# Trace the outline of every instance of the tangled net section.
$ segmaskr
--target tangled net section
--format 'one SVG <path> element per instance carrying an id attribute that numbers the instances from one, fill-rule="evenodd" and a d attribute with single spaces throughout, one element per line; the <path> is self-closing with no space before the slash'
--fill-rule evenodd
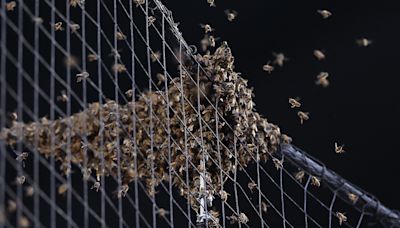
<path id="1" fill-rule="evenodd" d="M 23 1 L 2 1 L 0 13 L 1 44 L 0 79 L 0 227 L 168 227 L 231 227 L 333 227 L 341 225 L 349 227 L 362 227 L 366 224 L 384 224 L 393 226 L 399 221 L 398 214 L 380 204 L 366 193 L 341 179 L 305 153 L 290 145 L 291 139 L 255 110 L 254 94 L 244 78 L 234 69 L 234 58 L 228 44 L 223 41 L 219 47 L 210 42 L 207 52 L 199 54 L 183 38 L 169 10 L 158 0 L 66 1 L 45 0 Z"/>

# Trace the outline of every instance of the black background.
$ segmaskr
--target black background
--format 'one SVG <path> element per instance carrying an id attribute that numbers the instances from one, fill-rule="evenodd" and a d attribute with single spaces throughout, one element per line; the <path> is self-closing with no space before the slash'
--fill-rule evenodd
<path id="1" fill-rule="evenodd" d="M 400 111 L 398 101 L 400 97 L 398 87 L 398 62 L 400 58 L 400 36 L 399 29 L 400 15 L 396 10 L 395 1 L 287 1 L 216 1 L 216 7 L 209 7 L 206 0 L 200 1 L 166 1 L 166 6 L 173 11 L 174 20 L 181 23 L 179 27 L 188 43 L 198 45 L 204 33 L 198 23 L 210 23 L 216 30 L 213 35 L 229 42 L 235 56 L 236 67 L 254 88 L 256 105 L 257 110 L 294 139 L 294 144 L 302 148 L 322 161 L 329 167 L 350 181 L 375 195 L 387 206 L 398 209 L 400 202 L 398 139 Z M 290 60 L 281 68 L 277 67 L 271 75 L 262 71 L 262 65 L 273 59 L 272 52 L 283 52 Z M 310 120 L 301 126 L 295 111 L 289 108 L 288 97 L 300 97 L 303 110 L 310 112 Z M 314 83 L 317 74 L 322 71 L 329 72 L 331 85 L 327 88 L 318 87 Z M 224 13 L 224 9 L 235 9 L 239 14 L 236 20 L 229 22 Z M 364 37 L 373 40 L 373 45 L 364 48 L 356 45 L 355 40 Z M 323 49 L 328 57 L 320 62 L 313 55 L 313 49 Z M 334 154 L 334 142 L 345 144 L 346 154 Z M 329 9 L 334 15 L 325 20 L 315 11 L 319 9 Z"/>

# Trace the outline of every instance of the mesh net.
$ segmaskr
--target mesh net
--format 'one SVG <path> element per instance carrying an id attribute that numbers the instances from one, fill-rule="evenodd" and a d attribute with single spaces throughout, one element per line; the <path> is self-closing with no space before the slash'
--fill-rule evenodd
<path id="1" fill-rule="evenodd" d="M 16 1 L 2 0 L 0 14 L 1 43 L 0 82 L 0 227 L 162 227 L 170 226 L 205 227 L 336 227 L 340 225 L 347 227 L 381 226 L 400 227 L 399 214 L 382 205 L 372 196 L 348 182 L 290 143 L 290 138 L 280 132 L 277 126 L 268 122 L 254 109 L 253 94 L 246 81 L 234 69 L 234 58 L 226 41 L 217 47 L 211 35 L 203 45 L 209 51 L 196 55 L 196 48 L 187 44 L 179 31 L 170 11 L 158 0 L 109 1 L 99 0 L 85 2 L 81 0 L 59 1 L 52 0 Z"/>

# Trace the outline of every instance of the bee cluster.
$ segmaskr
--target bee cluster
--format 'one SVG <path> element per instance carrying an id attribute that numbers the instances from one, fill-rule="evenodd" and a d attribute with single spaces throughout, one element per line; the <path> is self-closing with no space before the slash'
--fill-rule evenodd
<path id="1" fill-rule="evenodd" d="M 129 190 L 129 184 L 138 179 L 145 182 L 150 194 L 155 194 L 154 189 L 163 181 L 169 181 L 169 169 L 171 169 L 173 183 L 190 202 L 194 210 L 198 211 L 199 176 L 202 171 L 206 173 L 207 198 L 211 200 L 219 193 L 225 202 L 230 194 L 220 188 L 229 174 L 250 164 L 256 158 L 266 162 L 270 154 L 276 152 L 282 136 L 278 127 L 268 122 L 255 111 L 252 89 L 248 88 L 246 80 L 233 70 L 234 58 L 228 45 L 225 43 L 212 54 L 205 56 L 197 55 L 196 58 L 206 71 L 199 74 L 199 85 L 195 84 L 190 77 L 197 74 L 197 65 L 187 65 L 188 72 L 168 82 L 168 94 L 164 91 L 156 91 L 143 93 L 133 102 L 122 105 L 110 99 L 105 104 L 93 103 L 89 104 L 87 109 L 68 117 L 58 119 L 53 121 L 43 118 L 38 122 L 25 123 L 13 120 L 12 127 L 0 131 L 1 135 L 11 147 L 21 142 L 32 148 L 36 145 L 35 137 L 38 133 L 39 139 L 36 150 L 47 158 L 53 156 L 60 164 L 61 171 L 66 175 L 70 175 L 70 163 L 82 168 L 82 173 L 97 176 L 97 180 L 102 176 L 117 176 L 118 168 L 121 172 L 121 188 L 116 190 L 122 198 Z M 242 215 L 237 215 L 240 222 L 247 223 L 247 218 Z M 197 110 L 199 104 L 203 128 L 199 122 Z M 96 182 L 93 186 L 94 191 L 98 191 L 100 184 Z M 216 110 L 228 123 L 216 117 Z M 68 190 L 67 186 L 58 191 L 64 192 Z M 184 182 L 188 174 L 189 186 Z M 119 168 L 117 159 L 118 153 L 120 153 Z M 165 100 L 166 94 L 169 98 L 169 105 Z M 221 167 L 216 161 L 221 157 Z M 174 111 L 167 116 L 167 109 Z M 220 168 L 224 171 L 221 181 Z M 171 152 L 171 163 L 167 160 Z M 235 166 L 235 159 L 241 166 Z M 198 96 L 198 90 L 202 91 L 202 95 Z M 204 166 L 199 166 L 204 159 Z M 168 122 L 170 131 L 166 130 Z M 152 165 L 155 169 L 152 176 Z M 67 144 L 69 136 L 71 144 Z M 138 164 L 135 168 L 135 158 Z M 218 131 L 218 138 L 214 135 Z M 172 143 L 168 143 L 169 136 Z"/>

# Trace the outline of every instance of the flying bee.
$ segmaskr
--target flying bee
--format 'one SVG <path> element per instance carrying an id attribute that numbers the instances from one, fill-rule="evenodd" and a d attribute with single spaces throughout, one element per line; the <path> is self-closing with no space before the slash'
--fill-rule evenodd
<path id="1" fill-rule="evenodd" d="M 67 183 L 65 183 L 61 185 L 58 187 L 58 193 L 59 195 L 63 195 L 68 191 L 68 187 L 69 188 Z"/>
<path id="2" fill-rule="evenodd" d="M 120 189 L 116 192 L 117 198 L 121 198 L 126 196 L 126 195 L 129 190 L 129 186 L 127 184 L 123 184 Z"/>
<path id="3" fill-rule="evenodd" d="M 136 4 L 136 8 L 137 7 L 145 3 L 145 0 L 134 0 L 132 1 Z"/>
<path id="4" fill-rule="evenodd" d="M 210 7 L 215 7 L 216 5 L 215 4 L 215 0 L 207 0 L 207 4 L 208 3 Z"/>
<path id="5" fill-rule="evenodd" d="M 263 65 L 263 70 L 269 73 L 270 75 L 271 73 L 274 69 L 274 66 L 270 65 L 270 61 L 268 61 L 267 64 Z"/>
<path id="6" fill-rule="evenodd" d="M 117 32 L 116 35 L 116 39 L 120 41 L 123 40 L 125 40 L 127 38 L 126 35 L 125 35 L 121 32 Z"/>
<path id="7" fill-rule="evenodd" d="M 347 194 L 350 201 L 354 204 L 356 203 L 359 197 L 356 195 L 352 193 L 349 193 Z"/>
<path id="8" fill-rule="evenodd" d="M 18 118 L 18 116 L 16 112 L 13 112 L 9 114 L 10 118 L 12 121 L 16 121 Z"/>
<path id="9" fill-rule="evenodd" d="M 305 120 L 306 121 L 309 120 L 309 112 L 298 111 L 297 114 L 300 119 L 300 123 L 303 124 Z"/>
<path id="10" fill-rule="evenodd" d="M 216 46 L 216 41 L 220 39 L 219 38 L 215 38 L 215 37 L 211 35 L 211 36 L 208 37 L 209 45 L 209 46 L 214 47 Z"/>
<path id="11" fill-rule="evenodd" d="M 99 191 L 101 185 L 99 181 L 95 181 L 92 187 L 90 188 L 93 189 L 97 192 Z"/>
<path id="12" fill-rule="evenodd" d="M 43 19 L 40 17 L 33 17 L 32 20 L 35 24 L 39 24 L 38 25 L 43 23 Z"/>
<path id="13" fill-rule="evenodd" d="M 156 76 L 158 80 L 157 84 L 158 86 L 161 85 L 162 82 L 165 82 L 166 78 L 165 78 L 164 74 L 159 73 L 158 72 Z"/>
<path id="14" fill-rule="evenodd" d="M 117 73 L 122 73 L 126 72 L 127 69 L 126 68 L 124 64 L 116 63 L 118 64 L 115 64 L 113 65 L 112 70 Z"/>
<path id="15" fill-rule="evenodd" d="M 305 172 L 301 170 L 302 171 L 297 172 L 295 175 L 295 179 L 301 183 L 302 183 L 303 180 L 305 175 Z"/>
<path id="16" fill-rule="evenodd" d="M 63 31 L 64 30 L 63 25 L 63 23 L 62 22 L 58 22 L 53 25 L 53 26 L 56 32 L 57 31 Z"/>
<path id="17" fill-rule="evenodd" d="M 265 214 L 268 210 L 269 205 L 263 201 L 262 203 L 261 201 L 261 209 Z"/>
<path id="18" fill-rule="evenodd" d="M 156 20 L 157 19 L 153 16 L 149 16 L 148 19 L 148 25 L 150 28 L 151 24 L 152 26 L 153 24 Z"/>
<path id="19" fill-rule="evenodd" d="M 23 228 L 27 228 L 30 227 L 30 222 L 28 218 L 24 216 L 20 216 L 18 219 L 18 223 L 19 227 Z"/>
<path id="20" fill-rule="evenodd" d="M 29 186 L 25 188 L 25 196 L 30 197 L 34 194 L 34 187 L 33 186 Z"/>
<path id="21" fill-rule="evenodd" d="M 345 152 L 344 148 L 344 144 L 340 146 L 338 146 L 338 145 L 335 141 L 335 152 L 339 154 L 340 153 L 344 153 Z"/>
<path id="22" fill-rule="evenodd" d="M 132 97 L 133 95 L 133 90 L 131 89 L 127 91 L 126 90 L 125 95 L 128 97 Z"/>
<path id="23" fill-rule="evenodd" d="M 88 72 L 84 72 L 76 74 L 76 82 L 78 83 L 82 82 L 82 81 L 87 79 L 90 76 Z"/>
<path id="24" fill-rule="evenodd" d="M 153 63 L 160 60 L 161 56 L 161 52 L 159 51 L 155 51 L 157 52 L 152 52 L 150 58 L 151 56 L 151 60 Z"/>
<path id="25" fill-rule="evenodd" d="M 235 20 L 238 15 L 237 11 L 228 9 L 224 11 L 227 17 L 228 21 L 233 22 L 231 21 Z"/>
<path id="26" fill-rule="evenodd" d="M 357 45 L 362 47 L 366 47 L 372 44 L 373 43 L 372 40 L 370 40 L 366 38 L 360 38 L 362 39 L 357 39 L 356 42 Z"/>
<path id="27" fill-rule="evenodd" d="M 257 184 L 253 181 L 252 181 L 248 183 L 248 187 L 251 191 L 252 193 L 253 191 L 257 186 Z"/>
<path id="28" fill-rule="evenodd" d="M 325 54 L 321 51 L 316 49 L 313 51 L 313 55 L 319 60 L 322 60 L 326 58 Z"/>
<path id="29" fill-rule="evenodd" d="M 15 183 L 18 185 L 23 185 L 25 183 L 26 179 L 26 177 L 22 175 L 21 176 L 17 176 L 15 179 Z"/>
<path id="30" fill-rule="evenodd" d="M 169 215 L 169 211 L 168 211 L 163 208 L 158 208 L 157 213 L 160 217 L 165 217 L 168 213 Z"/>
<path id="31" fill-rule="evenodd" d="M 14 159 L 17 161 L 21 163 L 23 168 L 24 166 L 25 168 L 25 161 L 28 157 L 29 156 L 28 152 L 19 152 L 15 151 L 14 153 L 18 156 Z"/>
<path id="32" fill-rule="evenodd" d="M 317 14 L 318 13 L 323 17 L 321 18 L 326 19 L 330 17 L 331 15 L 332 17 L 332 13 L 329 11 L 325 9 L 326 10 L 317 10 Z"/>
<path id="33" fill-rule="evenodd" d="M 80 25 L 75 23 L 70 25 L 71 31 L 73 33 L 77 32 L 80 28 Z"/>
<path id="34" fill-rule="evenodd" d="M 283 166 L 283 160 L 280 160 L 276 158 L 271 159 L 273 160 L 275 167 L 277 170 L 281 169 Z"/>
<path id="35" fill-rule="evenodd" d="M 63 102 L 68 102 L 69 100 L 65 90 L 62 90 L 61 93 L 61 95 L 57 96 L 57 100 Z"/>
<path id="36" fill-rule="evenodd" d="M 317 80 L 315 81 L 316 85 L 320 85 L 325 88 L 329 86 L 330 83 L 328 79 L 329 75 L 329 73 L 327 72 L 320 72 L 317 76 Z"/>
<path id="37" fill-rule="evenodd" d="M 77 7 L 81 2 L 81 0 L 70 0 L 69 3 L 70 1 L 70 6 L 75 7 Z"/>
<path id="38" fill-rule="evenodd" d="M 200 24 L 201 28 L 205 29 L 204 30 L 204 33 L 207 34 L 214 31 L 215 29 L 212 28 L 211 25 L 207 24 Z"/>
<path id="39" fill-rule="evenodd" d="M 277 53 L 273 52 L 273 55 L 275 58 L 273 62 L 273 64 L 275 64 L 281 67 L 283 66 L 285 61 L 289 61 L 289 59 L 283 54 L 285 53 Z"/>
<path id="40" fill-rule="evenodd" d="M 16 6 L 16 1 L 11 1 L 7 3 L 6 4 L 6 10 L 9 11 L 14 11 L 14 10 Z"/>
<path id="41" fill-rule="evenodd" d="M 15 201 L 13 200 L 8 200 L 7 203 L 8 204 L 7 207 L 8 212 L 11 213 L 15 212 L 17 208 L 17 205 Z"/>
<path id="42" fill-rule="evenodd" d="M 223 190 L 220 190 L 219 192 L 221 200 L 224 202 L 226 202 L 228 198 L 228 197 L 230 194 Z"/>
<path id="43" fill-rule="evenodd" d="M 320 179 L 314 176 L 312 176 L 311 179 L 311 185 L 313 185 L 317 187 L 320 187 L 321 183 L 320 184 Z"/>
<path id="44" fill-rule="evenodd" d="M 345 213 L 337 212 L 336 211 L 336 215 L 339 220 L 339 225 L 342 225 L 342 223 L 347 221 L 347 216 L 346 218 Z"/>
<path id="45" fill-rule="evenodd" d="M 291 106 L 291 108 L 297 108 L 301 107 L 301 102 L 300 104 L 298 97 L 297 99 L 295 98 L 289 98 L 289 103 Z"/>
<path id="46" fill-rule="evenodd" d="M 238 217 L 238 222 L 243 224 L 247 224 L 249 221 L 248 217 L 243 213 L 240 213 Z"/>
<path id="47" fill-rule="evenodd" d="M 93 62 L 98 60 L 98 58 L 96 54 L 89 54 L 87 57 L 87 58 L 89 62 Z"/>

